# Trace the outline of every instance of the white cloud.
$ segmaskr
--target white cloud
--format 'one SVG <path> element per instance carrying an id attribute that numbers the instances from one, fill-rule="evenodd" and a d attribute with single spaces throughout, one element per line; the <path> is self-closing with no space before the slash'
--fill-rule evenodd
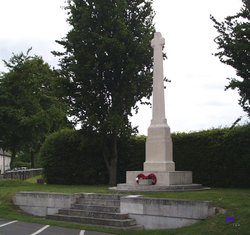
<path id="1" fill-rule="evenodd" d="M 0 28 L 1 32 L 0 37 L 0 60 L 4 59 L 7 60 L 11 57 L 12 53 L 26 52 L 31 47 L 33 48 L 32 53 L 43 56 L 44 59 L 50 64 L 54 66 L 57 64 L 57 60 L 50 52 L 53 50 L 59 50 L 62 48 L 54 40 L 60 40 L 68 32 L 69 28 L 66 22 L 66 16 L 65 12 L 61 7 L 65 5 L 64 0 L 11 0 L 6 1 L 0 0 Z M 4 71 L 2 60 L 0 63 L 0 71 Z"/>

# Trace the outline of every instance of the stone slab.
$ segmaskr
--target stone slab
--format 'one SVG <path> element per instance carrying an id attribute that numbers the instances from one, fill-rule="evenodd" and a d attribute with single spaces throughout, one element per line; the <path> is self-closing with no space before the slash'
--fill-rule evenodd
<path id="1" fill-rule="evenodd" d="M 175 199 L 153 198 L 137 197 L 133 198 L 125 196 L 121 198 L 120 207 L 121 213 L 140 214 L 149 215 L 175 217 L 179 218 L 198 219 L 206 219 L 209 215 L 214 213 L 214 208 L 210 201 L 199 201 L 179 199 Z"/>
<path id="2" fill-rule="evenodd" d="M 153 161 L 147 161 L 145 162 L 144 163 L 144 171 L 156 171 L 171 172 L 175 170 L 175 163 L 172 161 L 164 161 L 160 162 L 159 160 L 159 162 Z M 151 149 L 152 151 L 152 148 Z"/>
<path id="3" fill-rule="evenodd" d="M 148 129 L 148 136 L 146 142 L 146 160 L 144 163 L 144 171 L 169 171 L 167 172 L 175 171 L 175 164 L 173 161 L 172 145 L 172 141 L 170 133 L 170 128 L 166 125 L 168 124 L 156 125 L 152 125 L 152 123 Z"/>
<path id="4" fill-rule="evenodd" d="M 47 209 L 46 207 L 36 206 L 32 206 L 28 205 L 24 206 L 20 205 L 22 206 L 19 206 L 20 209 L 29 214 L 31 214 L 37 216 L 44 217 L 47 213 Z"/>
<path id="5" fill-rule="evenodd" d="M 148 186 L 142 185 L 132 185 L 122 184 L 118 184 L 117 187 L 112 187 L 109 189 L 114 191 L 121 192 L 181 192 L 194 191 L 207 190 L 211 188 L 205 187 L 204 187 L 200 184 L 195 184 L 177 185 L 164 186 L 152 185 Z"/>
<path id="6" fill-rule="evenodd" d="M 158 216 L 144 215 L 143 216 L 136 214 L 130 214 L 129 217 L 136 220 L 137 224 L 143 224 L 144 229 L 169 229 L 180 228 L 182 227 L 191 225 L 198 222 L 200 220 L 190 219 L 177 218 L 167 217 Z"/>
<path id="7" fill-rule="evenodd" d="M 46 214 L 50 214 L 57 213 L 58 209 L 63 208 L 70 208 L 72 204 L 76 202 L 76 199 L 80 196 L 77 194 L 67 194 L 61 193 L 29 192 L 19 192 L 14 196 L 13 200 L 15 205 L 19 206 L 25 212 L 39 216 L 46 216 Z"/>
<path id="8" fill-rule="evenodd" d="M 143 224 L 145 229 L 155 229 L 172 228 L 176 228 L 190 225 L 206 218 L 215 214 L 216 210 L 213 206 L 211 202 L 207 201 L 179 200 L 181 199 L 158 199 L 154 198 L 134 197 L 129 197 L 125 196 L 121 198 L 121 202 L 120 207 L 121 213 L 128 213 L 130 218 L 132 218 L 136 220 L 138 224 Z"/>

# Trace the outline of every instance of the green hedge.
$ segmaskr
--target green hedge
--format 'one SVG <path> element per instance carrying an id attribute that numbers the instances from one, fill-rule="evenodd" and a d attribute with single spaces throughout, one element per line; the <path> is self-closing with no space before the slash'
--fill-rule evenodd
<path id="1" fill-rule="evenodd" d="M 78 131 L 68 129 L 64 129 L 49 136 L 42 147 L 40 153 L 42 164 L 44 168 L 44 173 L 46 182 L 50 184 L 105 184 L 108 182 L 108 178 L 102 156 L 101 155 L 101 151 L 96 140 L 95 136 L 90 135 L 86 135 Z"/>
<path id="2" fill-rule="evenodd" d="M 221 129 L 215 129 L 190 133 L 182 133 L 172 134 L 173 146 L 173 156 L 176 166 L 176 170 L 185 170 L 193 172 L 193 183 L 200 183 L 206 186 L 217 187 L 250 187 L 250 125 L 246 125 L 244 126 L 239 126 L 232 129 L 227 128 Z M 126 170 L 142 170 L 145 159 L 145 137 L 133 137 L 130 141 L 128 145 L 123 145 L 119 167 L 120 171 L 119 177 L 119 182 L 125 182 L 125 174 Z"/>
<path id="3" fill-rule="evenodd" d="M 145 145 L 146 137 L 144 136 L 133 136 L 128 140 L 119 141 L 118 146 L 119 157 L 118 160 L 118 171 L 117 169 L 118 175 L 118 179 L 117 179 L 119 183 L 123 183 L 126 182 L 126 171 L 138 171 L 143 170 L 143 163 L 145 160 Z"/>
<path id="4" fill-rule="evenodd" d="M 108 183 L 108 174 L 105 163 L 103 159 L 101 147 L 97 136 L 81 131 L 77 131 L 69 129 L 64 129 L 49 136 L 43 145 L 40 152 L 40 160 L 44 170 L 46 182 L 50 184 L 104 184 Z M 118 171 L 117 178 L 120 183 L 125 182 L 126 178 L 126 170 L 140 170 L 145 157 L 145 137 L 131 137 L 131 139 L 120 139 L 118 143 L 118 150 L 119 154 L 118 165 Z"/>
<path id="5" fill-rule="evenodd" d="M 172 135 L 174 160 L 176 165 L 176 170 L 187 170 L 193 172 L 193 182 L 213 187 L 250 187 L 250 125 L 246 125 L 232 128 L 216 129 L 190 133 L 178 133 Z M 63 130 L 49 136 L 41 150 L 42 162 L 45 169 L 45 176 L 48 183 L 65 184 L 103 184 L 108 182 L 108 174 L 103 159 L 97 137 L 79 131 L 69 130 Z M 143 170 L 143 164 L 145 160 L 145 136 L 130 137 L 130 140 L 120 140 L 118 144 L 118 152 L 119 156 L 118 163 L 118 182 L 123 184 L 126 180 L 126 171 Z"/>
<path id="6" fill-rule="evenodd" d="M 173 140 L 174 160 L 175 161 L 177 170 L 189 170 L 193 171 L 193 181 L 196 183 L 202 183 L 203 185 L 221 187 L 250 187 L 250 125 L 234 127 L 233 129 L 226 128 L 222 129 L 216 129 L 186 134 L 175 134 L 172 136 Z"/>

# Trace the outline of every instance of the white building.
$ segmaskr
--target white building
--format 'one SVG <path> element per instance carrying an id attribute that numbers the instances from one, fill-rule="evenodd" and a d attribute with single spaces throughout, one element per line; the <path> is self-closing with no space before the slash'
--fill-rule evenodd
<path id="1" fill-rule="evenodd" d="M 0 174 L 4 173 L 6 170 L 10 169 L 10 167 L 11 157 L 9 152 L 7 152 L 3 151 L 0 147 Z"/>

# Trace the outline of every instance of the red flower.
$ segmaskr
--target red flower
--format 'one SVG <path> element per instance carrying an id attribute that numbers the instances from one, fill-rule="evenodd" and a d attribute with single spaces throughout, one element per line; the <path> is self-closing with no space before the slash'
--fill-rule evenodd
<path id="1" fill-rule="evenodd" d="M 152 173 L 148 175 L 147 178 L 147 179 L 151 179 L 152 180 L 152 184 L 155 185 L 157 182 L 157 178 L 155 174 Z"/>
<path id="2" fill-rule="evenodd" d="M 142 173 L 141 173 L 137 175 L 136 180 L 137 184 L 139 184 L 139 180 L 142 179 L 151 179 L 152 180 L 152 184 L 155 185 L 157 183 L 157 179 L 156 175 L 152 173 L 147 176 L 146 176 Z"/>
<path id="3" fill-rule="evenodd" d="M 139 184 L 139 180 L 142 179 L 146 179 L 146 176 L 142 173 L 141 173 L 137 175 L 136 180 L 137 184 Z"/>

